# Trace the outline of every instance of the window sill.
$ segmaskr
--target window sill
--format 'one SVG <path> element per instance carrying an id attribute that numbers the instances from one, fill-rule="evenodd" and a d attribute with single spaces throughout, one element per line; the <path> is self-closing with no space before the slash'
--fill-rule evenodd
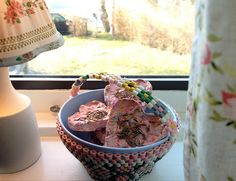
<path id="1" fill-rule="evenodd" d="M 53 136 L 49 137 L 41 137 L 41 143 L 42 153 L 40 159 L 32 166 L 22 171 L 16 173 L 10 174 L 0 174 L 0 181 L 25 181 L 29 180 L 40 181 L 53 181 L 51 180 L 63 181 L 80 180 L 87 181 L 92 180 L 83 166 L 66 148 L 60 140 L 58 136 Z M 183 168 L 183 146 L 182 142 L 176 142 L 171 149 L 163 159 L 156 163 L 151 173 L 147 175 L 143 176 L 141 180 L 150 181 L 156 180 L 163 181 L 184 181 Z"/>
<path id="2" fill-rule="evenodd" d="M 68 98 L 68 90 L 21 90 L 20 92 L 30 97 L 33 107 L 36 112 L 36 116 L 40 133 L 41 139 L 42 154 L 39 160 L 32 166 L 25 170 L 11 174 L 0 174 L 0 181 L 29 181 L 33 180 L 36 181 L 55 180 L 59 181 L 80 180 L 87 181 L 91 179 L 82 164 L 74 158 L 59 139 L 56 129 L 56 124 L 57 114 L 55 113 L 49 112 L 49 108 L 53 105 L 57 105 L 61 106 Z M 165 181 L 184 181 L 183 170 L 183 159 L 182 155 L 183 149 L 182 136 L 183 131 L 180 131 L 179 137 L 169 153 L 161 160 L 156 164 L 151 173 L 141 178 L 141 180 L 150 181 L 154 180 Z M 186 91 L 154 91 L 158 98 L 162 99 L 173 107 L 179 114 L 181 119 L 184 120 L 186 104 Z"/>

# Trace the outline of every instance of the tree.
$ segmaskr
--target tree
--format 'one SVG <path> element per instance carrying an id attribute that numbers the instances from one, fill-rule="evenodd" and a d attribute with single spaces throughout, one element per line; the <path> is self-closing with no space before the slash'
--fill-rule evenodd
<path id="1" fill-rule="evenodd" d="M 104 28 L 106 32 L 110 32 L 110 24 L 108 19 L 108 15 L 105 7 L 105 0 L 102 0 L 100 1 L 101 5 L 101 9 L 102 13 L 101 16 L 101 20 L 103 24 Z"/>

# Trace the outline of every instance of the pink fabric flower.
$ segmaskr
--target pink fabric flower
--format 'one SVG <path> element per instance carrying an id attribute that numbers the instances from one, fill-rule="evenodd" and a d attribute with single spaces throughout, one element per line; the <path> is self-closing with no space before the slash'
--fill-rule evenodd
<path id="1" fill-rule="evenodd" d="M 26 10 L 27 14 L 30 15 L 35 13 L 34 9 L 32 8 L 30 8 Z"/>
<path id="2" fill-rule="evenodd" d="M 4 14 L 4 19 L 8 22 L 6 23 L 12 24 L 17 23 L 21 23 L 20 17 L 21 18 L 27 16 L 29 16 L 36 13 L 35 9 L 37 8 L 41 8 L 39 9 L 44 10 L 44 7 L 47 8 L 45 2 L 42 0 L 34 0 L 36 1 L 29 0 L 25 0 L 22 2 L 21 3 L 15 0 L 7 0 L 5 3 L 7 7 L 6 13 L 5 11 Z"/>
<path id="3" fill-rule="evenodd" d="M 225 103 L 226 105 L 231 107 L 230 102 L 229 104 L 229 100 L 234 99 L 235 99 L 236 102 L 236 93 L 227 92 L 223 90 L 222 89 L 221 93 L 224 105 Z"/>
<path id="4" fill-rule="evenodd" d="M 7 6 L 7 11 L 3 14 L 5 15 L 4 19 L 6 19 L 8 23 L 10 23 L 14 24 L 17 20 L 19 18 L 24 16 L 24 13 L 22 5 L 18 2 L 14 0 L 11 0 L 8 7 Z"/>
<path id="5" fill-rule="evenodd" d="M 31 52 L 29 52 L 24 54 L 21 56 L 28 60 L 31 60 L 33 57 L 33 53 Z"/>
<path id="6" fill-rule="evenodd" d="M 212 53 L 207 43 L 205 46 L 204 52 L 204 56 L 202 62 L 201 60 L 201 64 L 206 65 L 210 64 L 212 60 Z"/>

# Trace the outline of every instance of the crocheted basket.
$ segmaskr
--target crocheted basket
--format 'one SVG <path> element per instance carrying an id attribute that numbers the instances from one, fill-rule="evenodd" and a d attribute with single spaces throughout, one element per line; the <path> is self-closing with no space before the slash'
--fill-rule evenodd
<path id="1" fill-rule="evenodd" d="M 160 100 L 158 101 L 163 105 L 162 107 L 168 114 L 168 119 L 177 124 L 177 132 L 173 133 L 171 131 L 167 133 L 165 137 L 158 141 L 154 143 L 149 145 L 131 148 L 119 148 L 102 146 L 91 142 L 91 132 L 77 132 L 70 129 L 67 122 L 68 117 L 75 113 L 78 109 L 79 106 L 93 100 L 96 100 L 104 102 L 104 96 L 103 89 L 98 90 L 94 90 L 81 93 L 65 102 L 61 108 L 58 117 L 57 126 L 57 130 L 59 134 L 62 141 L 66 147 L 84 166 L 88 172 L 91 177 L 96 180 L 137 180 L 146 174 L 151 172 L 153 167 L 155 163 L 159 160 L 168 152 L 175 141 L 176 136 L 179 129 L 180 123 L 177 115 L 175 111 L 168 105 L 164 102 Z M 166 123 L 162 123 L 167 127 L 171 127 L 171 125 Z"/>

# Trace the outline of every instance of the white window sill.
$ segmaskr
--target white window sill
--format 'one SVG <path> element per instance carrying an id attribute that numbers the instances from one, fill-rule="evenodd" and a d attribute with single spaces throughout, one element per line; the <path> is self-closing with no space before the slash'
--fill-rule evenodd
<path id="1" fill-rule="evenodd" d="M 20 91 L 31 98 L 34 110 L 35 110 L 41 137 L 41 142 L 42 154 L 39 160 L 32 166 L 25 170 L 11 174 L 0 174 L 0 181 L 63 181 L 80 180 L 87 181 L 91 180 L 82 164 L 70 153 L 59 139 L 56 129 L 56 124 L 57 114 L 49 112 L 49 108 L 53 105 L 57 105 L 61 106 L 68 98 L 68 90 L 41 90 L 37 91 L 33 90 L 34 91 Z M 164 158 L 157 163 L 150 174 L 144 176 L 141 180 L 150 181 L 184 181 L 183 170 L 183 157 L 182 130 L 178 139 L 178 140 Z M 181 119 L 183 120 L 186 106 L 185 102 L 186 100 L 186 91 L 155 91 L 159 98 L 165 101 L 173 107 L 179 114 Z"/>
<path id="2" fill-rule="evenodd" d="M 66 148 L 63 144 L 58 137 L 42 137 L 41 140 L 42 153 L 40 159 L 32 166 L 22 171 L 16 173 L 10 174 L 0 174 L 0 181 L 70 181 L 74 180 L 83 181 L 88 181 L 92 180 L 83 166 Z M 183 144 L 180 142 L 176 142 L 168 153 L 154 166 L 153 171 L 149 174 L 142 177 L 141 181 L 184 181 L 183 170 L 183 156 L 182 158 Z"/>

